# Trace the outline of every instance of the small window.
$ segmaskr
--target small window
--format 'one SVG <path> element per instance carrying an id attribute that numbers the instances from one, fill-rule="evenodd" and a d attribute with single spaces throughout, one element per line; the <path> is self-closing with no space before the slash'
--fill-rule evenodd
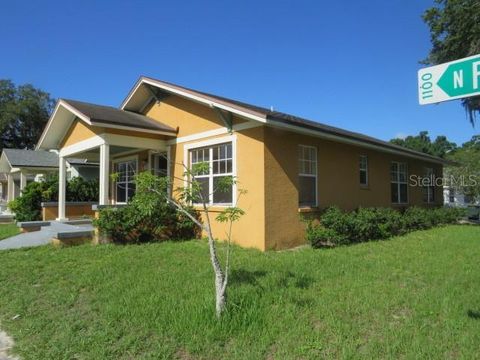
<path id="1" fill-rule="evenodd" d="M 116 191 L 116 203 L 126 203 L 135 195 L 136 187 L 134 180 L 135 175 L 137 170 L 137 160 L 131 160 L 127 161 L 119 162 L 115 164 L 115 172 L 117 175 L 115 191 Z"/>
<path id="2" fill-rule="evenodd" d="M 369 185 L 368 184 L 368 157 L 364 155 L 361 155 L 359 159 L 359 177 L 360 185 L 365 186 Z"/>
<path id="3" fill-rule="evenodd" d="M 449 203 L 454 203 L 455 201 L 455 189 L 453 188 L 449 188 Z"/>
<path id="4" fill-rule="evenodd" d="M 311 207 L 317 206 L 317 148 L 310 146 L 299 145 L 298 151 L 299 165 L 299 207 Z"/>
<path id="5" fill-rule="evenodd" d="M 434 203 L 435 199 L 435 195 L 434 176 L 434 170 L 431 168 L 426 168 L 425 171 L 425 176 L 428 180 L 424 186 L 423 187 L 423 201 L 426 203 Z"/>
<path id="6" fill-rule="evenodd" d="M 392 162 L 390 171 L 391 179 L 391 199 L 392 203 L 397 204 L 406 204 L 408 201 L 408 194 L 407 171 L 407 167 L 406 163 L 396 162 Z"/>

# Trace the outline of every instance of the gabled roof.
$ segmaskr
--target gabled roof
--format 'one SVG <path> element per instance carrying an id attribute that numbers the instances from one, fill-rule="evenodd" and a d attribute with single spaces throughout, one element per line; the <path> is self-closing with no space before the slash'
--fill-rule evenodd
<path id="1" fill-rule="evenodd" d="M 141 114 L 123 110 L 113 107 L 89 103 L 68 99 L 60 99 L 70 105 L 88 118 L 89 121 L 98 125 L 107 125 L 109 124 L 130 127 L 136 129 L 156 130 L 162 132 L 166 132 L 175 134 L 176 130 L 170 127 Z"/>
<path id="2" fill-rule="evenodd" d="M 57 104 L 43 132 L 37 145 L 36 149 L 56 149 L 68 129 L 76 118 L 77 118 L 92 126 L 130 130 L 172 136 L 176 136 L 176 130 L 166 125 L 141 114 L 112 107 L 67 99 L 59 99 Z"/>
<path id="3" fill-rule="evenodd" d="M 262 107 L 196 90 L 148 77 L 142 76 L 137 82 L 121 105 L 122 109 L 133 111 L 140 111 L 147 101 L 156 95 L 152 89 L 157 88 L 164 92 L 175 94 L 212 107 L 216 107 L 233 113 L 251 120 L 260 122 L 270 126 L 279 127 L 313 136 L 325 137 L 336 141 L 374 148 L 381 151 L 394 153 L 409 157 L 413 157 L 438 163 L 447 163 L 444 159 L 406 148 L 369 136 L 335 127 L 289 114 L 272 110 Z"/>
<path id="4" fill-rule="evenodd" d="M 19 167 L 49 168 L 57 168 L 59 164 L 59 160 L 58 156 L 55 152 L 51 152 L 42 150 L 33 151 L 35 150 L 11 149 L 3 149 L 2 157 L 4 156 L 12 168 Z"/>

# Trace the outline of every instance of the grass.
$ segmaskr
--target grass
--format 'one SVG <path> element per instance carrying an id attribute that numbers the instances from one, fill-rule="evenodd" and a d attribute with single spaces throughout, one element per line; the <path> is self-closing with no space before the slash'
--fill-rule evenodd
<path id="1" fill-rule="evenodd" d="M 0 224 L 0 240 L 19 234 L 20 232 L 19 228 L 15 225 L 17 224 Z"/>
<path id="2" fill-rule="evenodd" d="M 228 359 L 407 358 L 479 358 L 480 330 L 480 226 L 449 226 L 420 232 L 382 242 L 374 242 L 327 250 L 303 250 L 265 253 L 235 248 L 228 312 L 221 322 L 214 320 L 213 281 L 206 243 L 202 241 L 126 246 L 84 246 L 60 249 L 48 247 L 0 252 L 0 324 L 16 341 L 15 351 L 25 359 L 145 359 L 177 358 L 184 359 Z"/>

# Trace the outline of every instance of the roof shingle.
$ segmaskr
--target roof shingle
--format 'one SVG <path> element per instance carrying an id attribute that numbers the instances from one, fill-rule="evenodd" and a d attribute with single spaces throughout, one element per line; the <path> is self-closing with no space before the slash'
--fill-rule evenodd
<path id="1" fill-rule="evenodd" d="M 124 126 L 138 129 L 153 130 L 175 134 L 176 130 L 168 126 L 143 115 L 128 111 L 108 106 L 94 104 L 68 99 L 61 99 L 89 118 L 93 122 L 104 124 L 108 124 Z"/>

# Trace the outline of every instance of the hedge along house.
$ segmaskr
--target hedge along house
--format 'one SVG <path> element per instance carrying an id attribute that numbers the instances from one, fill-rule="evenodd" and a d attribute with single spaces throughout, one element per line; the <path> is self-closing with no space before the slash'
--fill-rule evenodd
<path id="1" fill-rule="evenodd" d="M 99 160 L 100 164 L 100 205 L 124 203 L 135 193 L 133 174 L 147 169 L 175 178 L 174 187 L 183 185 L 184 165 L 189 167 L 198 162 L 209 162 L 210 172 L 198 178 L 207 193 L 211 193 L 220 176 L 235 176 L 238 182 L 229 192 L 209 195 L 210 210 L 215 213 L 236 202 L 237 186 L 249 192 L 241 198 L 239 205 L 247 212 L 234 226 L 233 239 L 238 244 L 263 250 L 289 248 L 304 243 L 304 228 L 299 215 L 303 213 L 314 213 L 325 207 L 336 205 L 344 209 L 371 206 L 403 208 L 410 205 L 437 206 L 442 204 L 442 188 L 433 186 L 419 187 L 409 182 L 409 175 L 442 175 L 443 160 L 370 137 L 278 112 L 190 89 L 143 76 L 137 82 L 119 109 L 68 100 L 60 100 L 38 144 L 39 149 L 58 148 L 60 156 L 60 178 L 65 179 L 65 157 L 78 156 Z M 225 234 L 224 224 L 214 223 L 214 234 L 220 238 Z M 65 217 L 64 201 L 59 202 L 60 219 Z M 114 184 L 108 175 L 113 172 L 120 174 Z M 62 181 L 60 187 L 60 198 L 64 198 L 65 189 Z M 164 154 L 169 161 L 162 161 Z"/>

